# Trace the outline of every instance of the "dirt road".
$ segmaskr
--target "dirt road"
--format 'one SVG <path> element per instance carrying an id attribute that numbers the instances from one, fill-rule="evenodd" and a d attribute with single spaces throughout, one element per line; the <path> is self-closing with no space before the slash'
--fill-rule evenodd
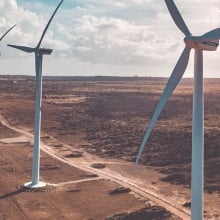
<path id="1" fill-rule="evenodd" d="M 124 176 L 114 170 L 112 170 L 108 167 L 101 169 L 92 168 L 91 165 L 95 162 L 99 162 L 99 161 L 103 162 L 103 159 L 91 155 L 85 152 L 82 157 L 78 158 L 69 158 L 65 156 L 66 151 L 61 151 L 48 145 L 41 141 L 41 150 L 60 161 L 82 170 L 91 172 L 91 173 L 96 174 L 101 178 L 106 179 L 119 184 L 124 187 L 128 187 L 139 196 L 150 200 L 157 205 L 161 206 L 177 216 L 185 220 L 190 219 L 190 212 L 174 201 L 172 201 L 158 194 L 152 189 L 148 189 L 144 187 L 135 180 Z M 0 115 L 0 122 L 5 126 L 12 130 L 17 132 L 28 139 L 30 143 L 33 143 L 33 134 L 30 133 L 22 129 L 12 126 L 4 117 Z M 63 146 L 66 150 L 74 148 L 72 146 L 64 145 Z M 60 142 L 52 137 L 50 137 L 53 141 L 57 141 L 58 143 Z M 113 163 L 117 163 L 114 160 Z M 67 183 L 61 183 L 64 184 L 69 184 Z M 120 166 L 120 162 L 119 163 Z"/>

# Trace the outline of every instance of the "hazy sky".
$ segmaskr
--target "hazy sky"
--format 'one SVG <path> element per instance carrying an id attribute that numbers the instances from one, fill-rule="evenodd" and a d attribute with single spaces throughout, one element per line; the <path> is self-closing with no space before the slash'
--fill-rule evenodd
<path id="1" fill-rule="evenodd" d="M 44 39 L 42 46 L 53 49 L 52 56 L 44 56 L 43 75 L 113 75 L 124 76 L 128 75 L 133 76 L 169 76 L 172 71 L 174 66 L 184 47 L 183 38 L 183 34 L 178 30 L 170 16 L 165 4 L 164 0 L 65 0 L 55 17 Z M 46 23 L 60 0 L 0 0 L 0 33 L 2 34 L 11 26 L 16 23 L 17 27 L 1 42 L 0 49 L 1 54 L 0 61 L 0 74 L 29 74 L 34 75 L 34 54 L 26 54 L 6 46 L 8 43 L 21 45 L 36 46 Z M 175 1 L 191 32 L 196 34 L 203 33 L 215 28 L 220 27 L 220 0 L 175 0 Z M 205 76 L 210 77 L 220 76 L 220 50 L 214 52 L 205 52 L 204 58 L 204 66 Z M 192 76 L 193 64 L 193 53 L 191 53 L 189 66 L 186 72 L 185 76 Z"/>

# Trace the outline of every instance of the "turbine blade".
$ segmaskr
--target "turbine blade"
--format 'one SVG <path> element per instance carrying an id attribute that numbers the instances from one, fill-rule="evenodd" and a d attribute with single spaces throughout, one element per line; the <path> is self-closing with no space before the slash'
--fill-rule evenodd
<path id="1" fill-rule="evenodd" d="M 12 47 L 16 49 L 21 50 L 25 52 L 30 53 L 35 52 L 35 48 L 34 48 L 23 46 L 12 45 L 8 44 L 9 47 Z"/>
<path id="2" fill-rule="evenodd" d="M 157 105 L 154 112 L 151 120 L 149 124 L 145 134 L 143 140 L 139 149 L 138 155 L 136 160 L 136 164 L 138 164 L 139 160 L 144 148 L 147 141 L 154 126 L 154 125 L 158 118 L 166 103 L 173 92 L 177 85 L 181 79 L 185 71 L 188 64 L 189 57 L 190 53 L 190 48 L 186 47 L 185 47 L 169 79 Z"/>
<path id="3" fill-rule="evenodd" d="M 167 7 L 173 19 L 177 26 L 185 35 L 185 36 L 190 35 L 191 35 L 191 34 L 182 17 L 178 9 L 173 1 L 174 0 L 165 0 Z"/>
<path id="4" fill-rule="evenodd" d="M 216 40 L 220 39 L 220 28 L 219 28 L 212 30 L 206 33 L 201 36 L 195 38 L 194 41 L 197 42 L 202 42 L 207 41 Z"/>
<path id="5" fill-rule="evenodd" d="M 39 42 L 36 48 L 40 48 L 40 46 L 45 34 L 46 34 L 46 32 L 52 20 L 56 13 L 63 1 L 64 0 L 61 0 L 57 7 L 52 15 L 45 28 L 43 32 Z"/>
<path id="6" fill-rule="evenodd" d="M 16 25 L 17 24 L 14 25 L 4 33 L 2 37 L 1 36 L 0 41 L 13 29 Z"/>

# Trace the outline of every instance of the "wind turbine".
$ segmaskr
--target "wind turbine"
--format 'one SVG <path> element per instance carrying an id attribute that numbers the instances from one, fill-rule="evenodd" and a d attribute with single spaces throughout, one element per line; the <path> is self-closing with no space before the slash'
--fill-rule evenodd
<path id="1" fill-rule="evenodd" d="M 3 38 L 16 26 L 16 24 L 14 25 L 10 28 L 1 36 L 0 40 L 1 42 Z M 1 54 L 0 53 L 0 55 L 1 55 Z"/>
<path id="2" fill-rule="evenodd" d="M 34 141 L 33 159 L 32 170 L 32 182 L 29 182 L 25 184 L 25 186 L 31 188 L 36 188 L 43 187 L 47 184 L 39 181 L 40 161 L 40 139 L 41 117 L 41 113 L 42 91 L 42 65 L 43 55 L 49 55 L 52 53 L 52 49 L 50 49 L 40 48 L 41 43 L 50 24 L 53 18 L 61 4 L 62 4 L 63 0 L 61 0 L 51 17 L 46 26 L 42 34 L 39 42 L 35 48 L 23 46 L 9 45 L 8 46 L 21 50 L 28 53 L 35 53 L 35 60 L 36 82 L 36 99 L 35 116 L 35 120 Z"/>
<path id="3" fill-rule="evenodd" d="M 194 82 L 193 105 L 192 139 L 192 166 L 191 189 L 192 202 L 191 203 L 191 219 L 196 220 L 203 220 L 203 208 L 204 162 L 204 106 L 203 83 L 203 51 L 216 51 L 219 44 L 220 34 L 220 28 L 215 29 L 204 34 L 200 36 L 195 36 L 191 34 L 184 21 L 173 0 L 165 0 L 166 4 L 171 15 L 178 28 L 183 32 L 185 36 L 184 40 L 185 44 L 185 47 L 168 81 L 157 105 L 153 114 L 151 121 L 150 121 L 139 150 L 136 162 L 138 164 L 141 154 L 153 128 L 155 123 L 157 120 L 166 103 L 181 79 L 185 71 L 188 64 L 189 57 L 191 49 L 195 49 L 194 62 Z"/>

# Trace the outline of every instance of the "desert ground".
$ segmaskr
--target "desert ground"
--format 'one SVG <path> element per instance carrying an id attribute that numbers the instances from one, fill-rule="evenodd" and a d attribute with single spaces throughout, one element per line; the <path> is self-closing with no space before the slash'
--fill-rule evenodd
<path id="1" fill-rule="evenodd" d="M 147 126 L 167 79 L 162 78 L 120 77 L 44 77 L 43 83 L 41 153 L 41 161 L 40 178 L 48 184 L 45 189 L 33 190 L 24 188 L 23 184 L 31 180 L 35 99 L 35 82 L 34 77 L 20 76 L 0 76 L 0 83 L 0 190 L 0 219 L 52 219 L 95 220 L 104 219 L 108 220 L 171 219 L 190 219 L 190 191 L 191 157 L 192 92 L 193 79 L 183 79 L 163 111 L 153 131 L 142 156 L 140 165 L 134 166 L 137 152 Z M 205 195 L 204 213 L 205 219 L 220 219 L 220 121 L 219 117 L 220 109 L 220 79 L 205 79 L 205 181 L 204 185 Z"/>

